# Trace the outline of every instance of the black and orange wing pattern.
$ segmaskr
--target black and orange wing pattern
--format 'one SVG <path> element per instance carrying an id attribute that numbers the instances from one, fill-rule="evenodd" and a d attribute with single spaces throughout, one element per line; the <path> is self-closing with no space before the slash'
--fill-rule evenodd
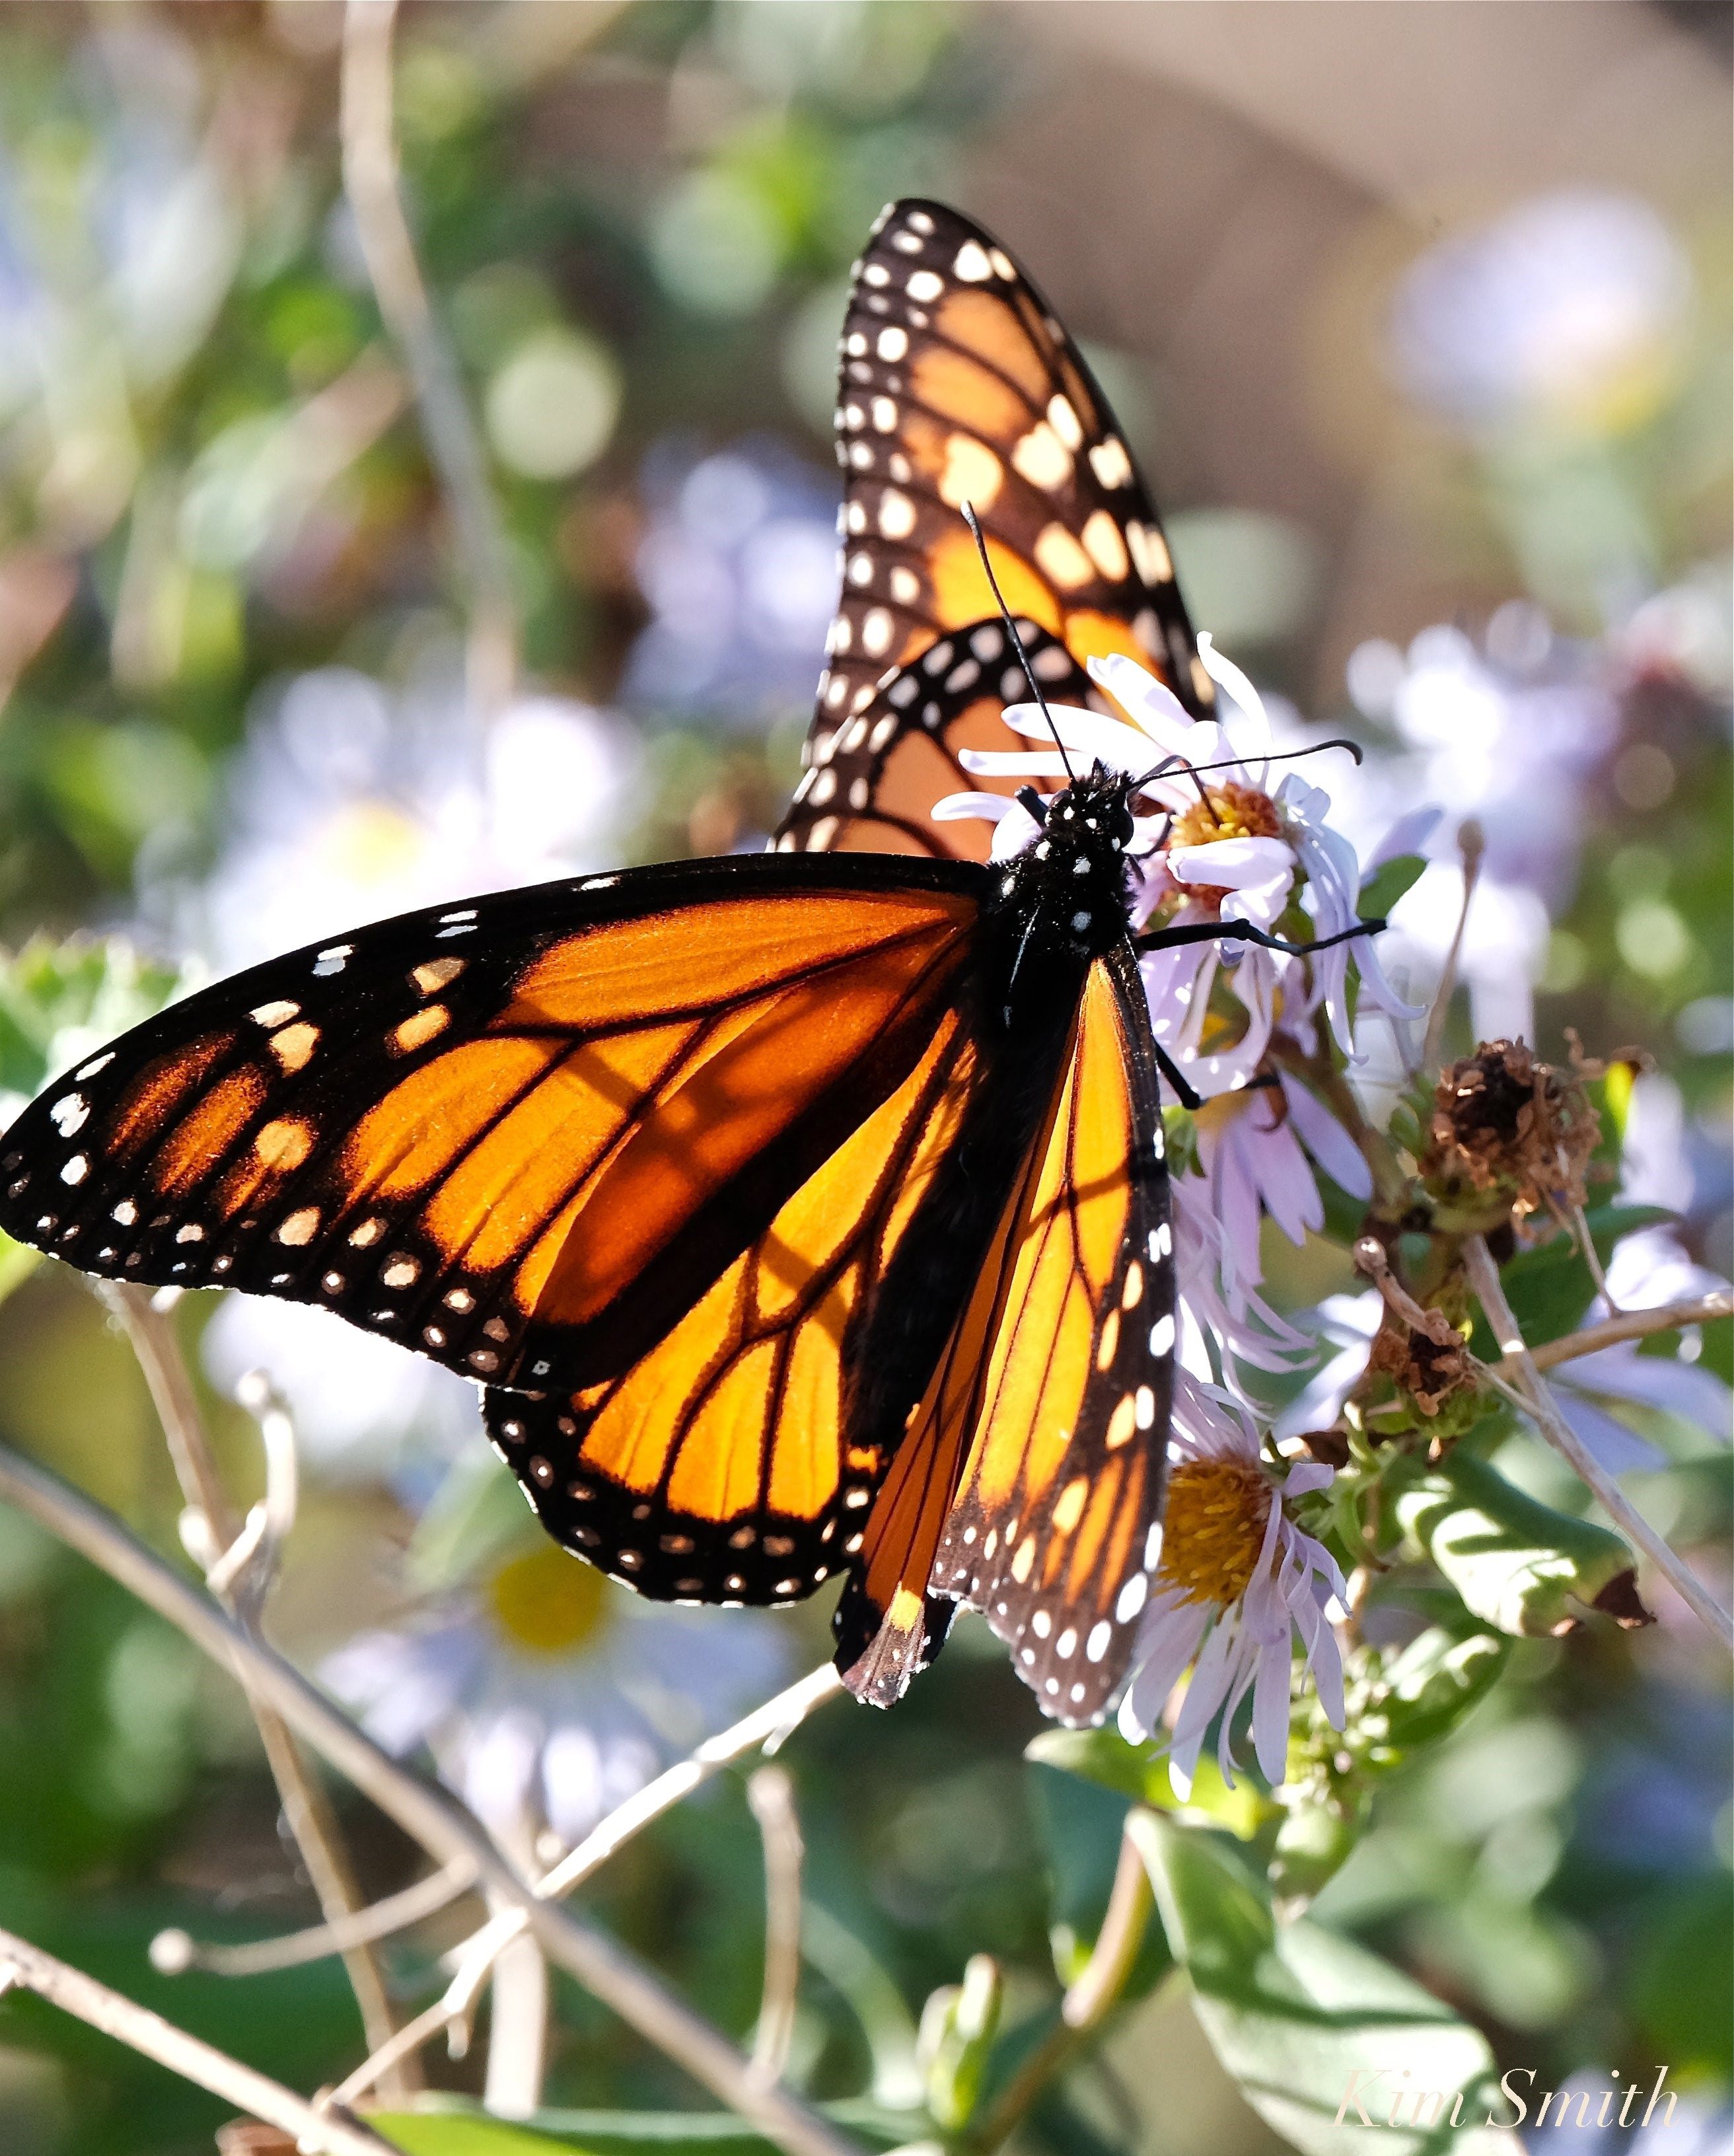
<path id="1" fill-rule="evenodd" d="M 858 1597 L 839 1606 L 839 1639 L 869 1693 L 889 1704 L 928 1652 L 936 1597 L 951 1597 L 977 1609 L 1012 1649 L 1015 1666 L 1052 1717 L 1073 1724 L 1097 1721 L 1120 1686 L 1160 1549 L 1160 1516 L 1175 1327 L 1172 1257 L 1156 1066 L 1141 986 L 1129 952 L 1095 963 L 1084 992 L 1062 1083 L 1008 1205 L 991 1254 L 961 1315 L 874 1513 Z"/>
<path id="2" fill-rule="evenodd" d="M 984 690 L 1003 690 L 1002 660 L 974 649 L 978 631 L 999 633 L 998 610 L 960 510 L 968 501 L 979 516 L 1001 588 L 1014 614 L 1033 622 L 1065 655 L 1070 670 L 1052 678 L 1062 701 L 1085 701 L 1087 659 L 1121 651 L 1154 668 L 1194 715 L 1208 712 L 1214 690 L 1200 662 L 1160 523 L 1107 404 L 1078 351 L 1030 280 L 991 237 L 960 214 L 931 202 L 904 201 L 886 210 L 856 270 L 843 336 L 837 450 L 844 470 L 842 595 L 806 752 L 810 769 L 834 772 L 835 790 L 798 798 L 777 838 L 797 850 L 884 847 L 895 832 L 895 850 L 954 853 L 979 833 L 931 826 L 926 812 L 949 783 L 929 743 L 900 746 L 916 724 L 911 706 L 887 701 L 888 676 L 945 646 L 925 679 L 947 679 L 979 665 Z M 991 710 L 972 718 L 971 746 L 1023 747 Z M 856 835 L 850 819 L 871 803 L 872 830 Z"/>
<path id="3" fill-rule="evenodd" d="M 606 1571 L 655 1599 L 762 1604 L 792 1601 L 853 1563 L 897 1433 L 864 1424 L 859 1378 L 887 1274 L 958 1137 L 991 1063 L 962 1007 L 946 1013 L 909 1076 L 785 1203 L 766 1229 L 650 1352 L 618 1377 L 567 1395 L 490 1391 L 485 1405 L 490 1437 L 521 1479 L 550 1532 Z"/>
<path id="4" fill-rule="evenodd" d="M 1036 745 L 1013 734 L 1003 721 L 1005 706 L 1030 701 L 1029 688 L 1000 620 L 996 619 L 941 639 L 880 684 L 867 709 L 823 738 L 804 771 L 774 843 L 778 850 L 880 852 L 986 860 L 993 827 L 977 817 L 937 824 L 931 811 L 941 797 L 967 789 L 1013 794 L 1019 781 L 972 774 L 960 760 L 962 750 L 1029 749 Z M 1107 708 L 1087 675 L 1056 639 L 1027 618 L 1016 625 L 1044 696 L 1055 702 Z"/>
<path id="5" fill-rule="evenodd" d="M 249 970 L 161 1014 L 51 1086 L 0 1140 L 0 1226 L 101 1276 L 179 1286 L 227 1286 L 321 1305 L 475 1378 L 500 1383 L 572 1386 L 617 1375 L 673 1327 L 771 1224 L 790 1196 L 922 1067 L 956 1017 L 977 931 L 976 871 L 957 865 L 791 860 L 762 855 L 580 879 L 405 916 Z"/>

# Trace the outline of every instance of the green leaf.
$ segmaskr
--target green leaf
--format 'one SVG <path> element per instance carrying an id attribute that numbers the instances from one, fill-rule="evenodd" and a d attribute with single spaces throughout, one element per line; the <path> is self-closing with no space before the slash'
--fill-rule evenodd
<path id="1" fill-rule="evenodd" d="M 1306 1919 L 1278 1924 L 1265 1887 L 1224 1839 L 1152 1818 L 1145 1843 L 1153 1887 L 1169 1938 L 1193 1985 L 1195 2013 L 1221 2063 L 1259 2116 L 1305 2156 L 1497 2156 L 1511 2148 L 1510 2137 L 1484 2124 L 1497 2097 L 1492 2054 L 1481 2034 L 1398 1970 L 1357 1944 Z M 1417 2124 L 1416 2097 L 1427 2102 Z"/>
<path id="2" fill-rule="evenodd" d="M 778 2156 L 774 2146 L 732 2113 L 546 2110 L 524 2122 L 503 2122 L 459 2097 L 431 2097 L 414 2112 L 370 2112 L 367 2122 L 408 2156 L 543 2156 L 552 2151 L 590 2151 L 590 2156 Z M 864 2146 L 884 2150 L 931 2134 L 926 2114 L 889 2112 L 867 2103 L 846 2102 L 819 2107 L 823 2113 Z"/>
<path id="3" fill-rule="evenodd" d="M 3 1301 L 36 1267 L 41 1254 L 28 1245 L 21 1245 L 0 1230 L 0 1301 Z"/>
<path id="4" fill-rule="evenodd" d="M 1095 1784 L 1131 1800 L 1223 1826 L 1242 1840 L 1251 1840 L 1273 1815 L 1275 1808 L 1257 1785 L 1243 1776 L 1232 1789 L 1224 1784 L 1213 1758 L 1200 1757 L 1189 1795 L 1183 1801 L 1172 1788 L 1166 1753 L 1153 1746 L 1132 1747 L 1112 1727 L 1046 1731 L 1031 1741 L 1024 1755 L 1033 1762 Z"/>
<path id="5" fill-rule="evenodd" d="M 1615 1578 L 1633 1568 L 1633 1555 L 1623 1540 L 1608 1529 L 1555 1511 L 1515 1487 L 1491 1466 L 1460 1449 L 1397 1499 L 1398 1522 L 1457 1590 L 1470 1610 L 1502 1633 L 1542 1637 L 1575 1629 L 1586 1606 Z"/>
<path id="6" fill-rule="evenodd" d="M 584 2144 L 477 2113 L 443 2112 L 411 2114 L 390 2112 L 370 2114 L 367 2123 L 409 2156 L 531 2156 L 531 2152 L 571 2148 Z"/>
<path id="7" fill-rule="evenodd" d="M 51 1075 L 82 1060 L 116 1034 L 158 1010 L 189 983 L 172 969 L 142 957 L 125 937 L 76 938 L 60 943 L 44 937 L 34 938 L 0 966 L 0 1091 L 26 1100 L 34 1095 Z"/>
<path id="8" fill-rule="evenodd" d="M 1423 856 L 1411 854 L 1396 856 L 1381 865 L 1362 886 L 1357 907 L 1361 919 L 1384 917 L 1423 875 L 1428 864 Z"/>
<path id="9" fill-rule="evenodd" d="M 1477 1630 L 1463 1637 L 1443 1627 L 1432 1627 L 1412 1641 L 1383 1673 L 1389 1691 L 1383 1702 L 1391 1748 L 1401 1753 L 1437 1742 L 1447 1734 L 1492 1687 L 1503 1671 L 1511 1651 L 1509 1638 Z"/>
<path id="10" fill-rule="evenodd" d="M 1004 1989 L 998 1964 L 990 1955 L 977 1954 L 967 1963 L 962 1984 L 940 1988 L 929 1995 L 921 2019 L 920 2054 L 925 2066 L 928 2107 L 933 2118 L 949 2134 L 956 2134 L 974 2114 L 999 2024 Z"/>

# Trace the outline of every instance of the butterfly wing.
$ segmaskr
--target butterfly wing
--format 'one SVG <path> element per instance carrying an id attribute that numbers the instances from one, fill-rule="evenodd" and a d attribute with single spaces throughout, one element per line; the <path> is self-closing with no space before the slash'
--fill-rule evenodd
<path id="1" fill-rule="evenodd" d="M 844 470 L 844 584 L 809 740 L 808 765 L 823 770 L 885 726 L 898 709 L 878 702 L 887 673 L 948 642 L 936 676 L 977 663 L 998 674 L 999 662 L 972 650 L 976 632 L 998 625 L 998 612 L 960 510 L 966 501 L 977 511 L 1007 603 L 1054 639 L 1079 669 L 1089 656 L 1122 651 L 1160 672 L 1188 709 L 1202 716 L 1213 701 L 1157 517 L 1103 396 L 1074 344 L 1026 275 L 987 233 L 957 213 L 930 202 L 903 201 L 885 212 L 857 270 L 843 332 L 837 452 Z M 854 843 L 812 833 L 828 814 L 846 819 L 847 792 L 790 819 L 798 847 Z M 976 746 L 1018 747 L 1003 731 Z M 923 814 L 904 803 L 899 811 L 920 824 Z"/>
<path id="2" fill-rule="evenodd" d="M 1064 1079 L 1003 1219 L 993 1246 L 870 1520 L 868 1554 L 857 1593 L 839 1608 L 839 1657 L 863 1695 L 889 1704 L 923 1658 L 938 1596 L 977 1608 L 1012 1648 L 1015 1666 L 1052 1716 L 1073 1724 L 1097 1721 L 1122 1681 L 1135 1626 L 1157 1559 L 1174 1327 L 1172 1250 L 1155 1063 L 1141 986 L 1127 952 L 1093 966 L 1079 1011 Z"/>
<path id="3" fill-rule="evenodd" d="M 473 1377 L 518 1384 L 595 1383 L 629 1366 L 726 1272 L 794 1192 L 920 1066 L 966 980 L 976 931 L 977 872 L 960 865 L 757 856 L 697 861 L 510 892 L 379 925 L 244 973 L 161 1014 L 54 1085 L 8 1132 L 0 1160 L 0 1226 L 93 1272 L 124 1280 L 189 1286 L 224 1285 L 322 1305 Z"/>
<path id="4" fill-rule="evenodd" d="M 810 760 L 774 842 L 779 850 L 899 853 L 986 860 L 993 828 L 978 817 L 936 824 L 931 810 L 947 795 L 971 789 L 1012 795 L 1020 781 L 983 777 L 965 770 L 962 750 L 1029 749 L 1032 745 L 1007 728 L 1002 715 L 1006 705 L 1029 701 L 1029 690 L 1000 619 L 995 619 L 930 645 L 921 657 L 887 676 L 864 711 L 809 743 Z M 1057 702 L 1107 708 L 1084 670 L 1050 633 L 1027 619 L 1019 624 L 1020 637 L 1044 696 Z"/>
<path id="5" fill-rule="evenodd" d="M 991 1063 L 964 1009 L 947 1009 L 907 1079 L 782 1206 L 767 1228 L 653 1350 L 618 1378 L 569 1395 L 527 1396 L 495 1389 L 485 1399 L 489 1432 L 556 1539 L 653 1598 L 760 1604 L 793 1600 L 850 1563 L 897 1433 L 862 1414 L 859 1360 L 893 1263 L 958 1139 Z M 953 1271 L 959 1296 L 967 1281 L 961 1266 Z"/>

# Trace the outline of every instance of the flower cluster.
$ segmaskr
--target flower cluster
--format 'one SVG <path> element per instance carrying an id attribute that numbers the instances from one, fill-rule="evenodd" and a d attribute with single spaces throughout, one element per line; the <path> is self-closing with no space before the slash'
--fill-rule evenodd
<path id="1" fill-rule="evenodd" d="M 1438 1071 L 1422 1072 L 1414 1008 L 1388 976 L 1370 936 L 1311 952 L 1236 939 L 1237 923 L 1298 947 L 1353 930 L 1382 869 L 1413 882 L 1438 811 L 1410 808 L 1362 857 L 1333 819 L 1331 796 L 1297 774 L 1258 691 L 1202 637 L 1201 656 L 1219 692 L 1218 717 L 1194 722 L 1163 685 L 1126 657 L 1090 662 L 1106 709 L 1014 705 L 1004 716 L 1029 750 L 963 752 L 964 767 L 983 778 L 1062 783 L 1070 768 L 1095 762 L 1134 779 L 1134 922 L 1140 929 L 1222 927 L 1221 938 L 1151 948 L 1140 962 L 1155 1040 L 1198 1099 L 1190 1113 L 1171 1110 L 1168 1152 L 1181 1322 L 1163 1548 L 1120 1721 L 1129 1741 L 1162 1740 L 1173 1787 L 1184 1797 L 1211 1737 L 1224 1782 L 1246 1744 L 1268 1784 L 1285 1779 L 1293 1688 L 1310 1680 L 1324 1720 L 1342 1728 L 1347 1584 L 1316 1527 L 1349 1551 L 1363 1545 L 1365 1493 L 1379 1536 L 1377 1486 L 1392 1461 L 1440 1462 L 1486 1411 L 1470 1335 L 1464 1238 L 1491 1234 L 1508 1255 L 1557 1236 L 1602 1279 L 1586 1217 L 1603 1125 L 1586 1088 L 1608 1074 L 1577 1055 L 1566 1070 L 1547 1065 L 1523 1040 L 1497 1040 Z M 1560 1371 L 1562 1412 L 1612 1469 L 1655 1465 L 1660 1455 L 1627 1419 L 1672 1415 L 1712 1430 L 1726 1424 L 1726 1389 L 1708 1373 L 1625 1342 L 1577 1358 Z M 1332 1295 L 1298 1322 L 1277 1307 L 1266 1279 L 1267 1225 L 1300 1247 L 1333 1216 L 1338 1243 L 1377 1224 L 1393 1254 L 1404 1237 L 1425 1255 L 1385 1269 L 1394 1294 Z M 1681 1286 L 1677 1245 L 1636 1277 L 1637 1237 L 1624 1244 L 1588 1317 L 1706 1287 L 1707 1276 Z M 1038 839 L 1038 819 L 1020 802 L 983 792 L 950 796 L 935 813 L 993 820 L 992 855 L 1007 860 Z M 1644 1621 L 1629 1571 L 1601 1586 Z M 1550 1610 L 1552 1630 L 1578 1621 Z"/>

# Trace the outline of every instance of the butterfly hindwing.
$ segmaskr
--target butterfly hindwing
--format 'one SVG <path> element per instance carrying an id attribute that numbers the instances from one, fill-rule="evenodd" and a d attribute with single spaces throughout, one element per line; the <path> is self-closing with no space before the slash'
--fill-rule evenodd
<path id="1" fill-rule="evenodd" d="M 853 1563 L 897 1432 L 863 1426 L 858 1368 L 889 1271 L 979 1094 L 986 1071 L 980 1039 L 962 1009 L 942 1017 L 924 1055 L 905 1081 L 785 1204 L 766 1230 L 653 1350 L 620 1377 L 572 1396 L 489 1392 L 485 1404 L 489 1431 L 556 1538 L 653 1598 L 757 1604 L 791 1601 Z"/>
<path id="2" fill-rule="evenodd" d="M 1122 948 L 1094 966 L 1080 1009 L 1074 1050 L 1019 1229 L 1013 1271 L 998 1312 L 967 1457 L 932 1575 L 932 1586 L 977 1609 L 1012 1649 L 1016 1667 L 1052 1716 L 1071 1723 L 1096 1721 L 1119 1687 L 1159 1552 L 1159 1522 L 1172 1391 L 1175 1285 L 1157 1069 L 1144 995 L 1130 951 Z"/>
<path id="3" fill-rule="evenodd" d="M 1032 745 L 1004 725 L 1003 707 L 1031 700 L 1029 689 L 1000 619 L 995 617 L 942 639 L 883 680 L 865 710 L 839 728 L 813 738 L 811 757 L 774 842 L 780 850 L 864 851 L 986 860 L 993 828 L 978 817 L 936 822 L 931 811 L 942 797 L 970 789 L 1012 794 L 1018 781 L 982 777 L 966 769 L 959 756 L 965 750 L 1028 750 Z M 1027 618 L 1018 629 L 1042 694 L 1057 702 L 1108 708 L 1086 674 L 1056 639 Z"/>
<path id="4" fill-rule="evenodd" d="M 856 270 L 842 338 L 837 453 L 844 474 L 843 593 L 813 727 L 813 749 L 865 710 L 885 671 L 998 612 L 960 510 L 967 501 L 978 515 L 1007 603 L 1058 638 L 1077 661 L 1119 650 L 1156 668 L 1195 714 L 1212 701 L 1158 520 L 1107 404 L 1077 349 L 1028 277 L 990 236 L 954 210 L 910 199 L 886 210 Z"/>
<path id="5" fill-rule="evenodd" d="M 700 1297 L 801 1184 L 917 1066 L 959 992 L 977 920 L 973 870 L 960 865 L 749 856 L 582 879 L 405 916 L 248 971 L 163 1012 L 54 1084 L 8 1132 L 0 1161 L 0 1224 L 105 1277 L 180 1286 L 230 1286 L 323 1306 L 474 1378 L 521 1384 L 591 1382 L 623 1368 Z"/>

